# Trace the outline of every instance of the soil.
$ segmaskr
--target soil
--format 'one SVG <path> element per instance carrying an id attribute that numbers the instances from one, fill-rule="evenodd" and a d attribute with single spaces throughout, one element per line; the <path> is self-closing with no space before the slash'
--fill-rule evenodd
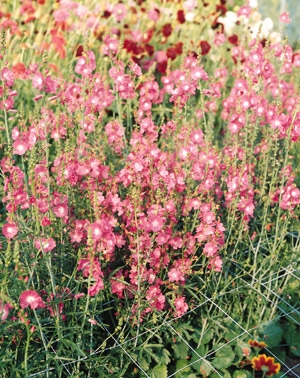
<path id="1" fill-rule="evenodd" d="M 286 377 L 296 378 L 300 378 L 300 358 L 295 359 L 287 356 L 286 358 L 285 365 L 289 367 L 289 369 L 293 369 L 293 371 L 291 371 L 287 372 L 288 370 L 284 365 L 282 368 L 282 372 L 286 372 Z"/>

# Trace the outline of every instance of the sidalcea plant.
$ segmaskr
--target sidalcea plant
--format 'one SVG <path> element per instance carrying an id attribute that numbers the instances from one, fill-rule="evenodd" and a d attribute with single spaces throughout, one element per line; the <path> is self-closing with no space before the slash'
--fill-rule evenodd
<path id="1" fill-rule="evenodd" d="M 220 17 L 227 14 L 226 1 L 204 3 L 200 6 L 192 0 L 181 4 L 140 2 L 86 5 L 73 1 L 61 1 L 52 8 L 45 1 L 28 2 L 1 11 L 2 42 L 1 47 L 0 88 L 2 120 L 1 137 L 2 217 L 1 272 L 2 288 L 0 292 L 4 353 L 3 371 L 19 376 L 42 373 L 50 377 L 53 370 L 60 376 L 87 374 L 126 374 L 133 377 L 134 365 L 143 373 L 151 368 L 152 376 L 165 376 L 176 365 L 179 372 L 187 366 L 180 360 L 191 358 L 191 369 L 204 377 L 214 370 L 230 375 L 243 359 L 239 344 L 236 361 L 229 345 L 230 359 L 221 365 L 223 336 L 210 331 L 206 337 L 198 332 L 201 327 L 197 310 L 199 303 L 226 291 L 239 278 L 238 267 L 249 268 L 251 285 L 277 267 L 278 261 L 286 259 L 286 236 L 298 219 L 297 206 L 300 202 L 300 191 L 296 186 L 290 152 L 300 135 L 299 93 L 294 78 L 299 67 L 299 55 L 286 43 L 262 38 L 261 34 L 251 35 L 252 9 L 246 4 L 234 14 L 238 22 L 228 30 Z M 171 337 L 173 331 L 181 335 L 181 326 L 185 333 L 195 330 L 195 338 L 190 337 L 191 351 L 162 342 L 164 336 Z M 245 326 L 252 327 L 270 314 L 262 303 L 262 311 L 245 317 Z M 263 355 L 252 362 L 254 370 L 269 361 L 277 373 L 279 366 Z M 240 313 L 239 305 L 224 297 L 226 311 Z M 203 310 L 212 323 L 214 317 L 208 304 Z M 161 324 L 150 337 L 146 332 L 155 327 L 159 318 Z M 241 308 L 245 308 L 247 295 L 243 293 Z M 202 38 L 191 40 L 200 29 Z M 173 321 L 176 328 L 171 330 L 167 321 Z M 20 47 L 22 54 L 15 56 L 16 46 Z M 207 359 L 200 364 L 198 357 L 203 355 Z M 70 360 L 70 367 L 64 364 L 64 357 Z M 299 252 L 297 243 L 292 253 Z"/>

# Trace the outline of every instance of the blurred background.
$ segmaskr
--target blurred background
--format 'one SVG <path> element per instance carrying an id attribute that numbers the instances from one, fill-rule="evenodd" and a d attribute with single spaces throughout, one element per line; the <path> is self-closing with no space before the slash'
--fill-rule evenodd
<path id="1" fill-rule="evenodd" d="M 300 0 L 257 0 L 259 13 L 260 12 L 264 18 L 269 17 L 273 20 L 274 24 L 274 30 L 279 31 L 282 35 L 282 37 L 288 36 L 290 45 L 297 49 L 300 49 Z M 292 22 L 289 24 L 284 24 L 279 21 L 279 16 L 283 11 L 290 12 L 290 18 Z"/>

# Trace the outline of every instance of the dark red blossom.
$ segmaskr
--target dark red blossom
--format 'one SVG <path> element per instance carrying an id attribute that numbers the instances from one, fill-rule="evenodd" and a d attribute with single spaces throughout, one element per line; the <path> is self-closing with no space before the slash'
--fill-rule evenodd
<path id="1" fill-rule="evenodd" d="M 167 66 L 167 61 L 160 61 L 162 62 L 158 62 L 156 68 L 158 72 L 162 74 L 166 74 Z"/>
<path id="2" fill-rule="evenodd" d="M 183 10 L 179 10 L 177 13 L 177 21 L 181 24 L 185 23 L 185 15 Z"/>
<path id="3" fill-rule="evenodd" d="M 152 29 L 147 31 L 143 34 L 143 43 L 148 43 L 152 38 L 153 34 L 153 30 Z"/>
<path id="4" fill-rule="evenodd" d="M 234 45 L 238 45 L 239 39 L 238 41 L 238 37 L 235 33 L 234 35 L 228 37 L 228 41 L 232 44 Z"/>
<path id="5" fill-rule="evenodd" d="M 137 43 L 131 40 L 127 39 L 125 39 L 123 45 L 127 52 L 131 53 L 135 55 L 139 55 L 143 53 L 144 51 L 143 47 Z"/>
<path id="6" fill-rule="evenodd" d="M 150 57 L 153 56 L 154 52 L 155 51 L 153 46 L 149 44 L 146 44 L 144 47 L 146 51 Z"/>
<path id="7" fill-rule="evenodd" d="M 162 29 L 162 34 L 165 35 L 163 36 L 167 38 L 168 37 L 172 34 L 172 25 L 169 23 L 168 23 L 164 25 Z"/>
<path id="8" fill-rule="evenodd" d="M 81 45 L 79 45 L 76 50 L 76 52 L 75 56 L 78 57 L 82 56 L 83 55 L 84 47 Z"/>
<path id="9" fill-rule="evenodd" d="M 176 51 L 174 47 L 169 47 L 167 50 L 167 57 L 172 60 L 176 59 L 177 56 Z"/>
<path id="10" fill-rule="evenodd" d="M 211 48 L 211 45 L 206 41 L 202 41 L 199 44 L 200 49 L 201 47 L 201 55 L 203 56 L 208 54 Z"/>
<path id="11" fill-rule="evenodd" d="M 108 18 L 110 17 L 112 13 L 107 10 L 105 10 L 102 15 L 102 17 L 107 19 Z"/>
<path id="12" fill-rule="evenodd" d="M 212 26 L 211 26 L 213 30 L 214 30 L 218 28 L 220 28 L 220 32 L 223 33 L 224 33 L 224 25 L 217 20 L 220 18 L 216 17 L 212 24 Z"/>
<path id="13" fill-rule="evenodd" d="M 222 5 L 217 5 L 216 8 L 216 12 L 220 13 L 221 15 L 225 15 L 227 11 L 227 9 L 224 5 L 220 4 Z"/>

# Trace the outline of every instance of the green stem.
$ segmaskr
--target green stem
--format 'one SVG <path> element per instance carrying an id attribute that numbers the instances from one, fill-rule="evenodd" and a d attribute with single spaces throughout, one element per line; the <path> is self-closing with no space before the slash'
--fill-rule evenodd
<path id="1" fill-rule="evenodd" d="M 26 325 L 26 329 L 27 335 L 25 348 L 24 359 L 23 364 L 24 362 L 25 375 L 28 376 L 28 353 L 30 342 L 30 330 L 27 324 Z"/>
<path id="2" fill-rule="evenodd" d="M 48 353 L 48 348 L 45 341 L 43 333 L 41 324 L 40 323 L 39 319 L 37 315 L 36 310 L 33 310 L 38 327 L 40 335 L 44 348 L 46 355 L 45 354 L 46 358 L 47 366 L 46 378 L 49 378 L 49 370 Z"/>
<path id="3" fill-rule="evenodd" d="M 5 127 L 6 133 L 7 143 L 8 147 L 11 146 L 11 141 L 9 133 L 9 128 L 8 123 L 7 112 L 4 106 L 4 115 Z"/>

